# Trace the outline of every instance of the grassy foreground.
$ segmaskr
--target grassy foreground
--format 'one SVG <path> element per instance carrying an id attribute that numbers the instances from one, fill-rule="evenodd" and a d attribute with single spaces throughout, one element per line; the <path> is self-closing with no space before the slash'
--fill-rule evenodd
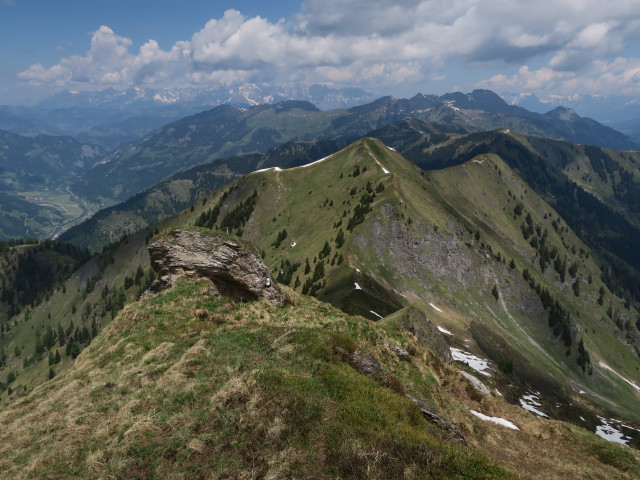
<path id="1" fill-rule="evenodd" d="M 203 281 L 181 281 L 173 289 L 128 306 L 75 361 L 75 365 L 0 412 L 0 468 L 3 478 L 129 478 L 195 479 L 200 478 L 393 478 L 520 479 L 507 468 L 533 478 L 595 478 L 638 478 L 640 467 L 637 451 L 608 443 L 579 428 L 559 422 L 540 420 L 495 396 L 480 397 L 454 368 L 442 364 L 432 353 L 392 321 L 373 322 L 341 313 L 332 307 L 290 291 L 293 304 L 277 310 L 260 303 L 237 303 L 209 297 Z M 449 442 L 440 429 L 426 422 L 419 408 L 401 394 L 407 393 L 422 399 L 459 427 L 469 446 Z M 378 360 L 392 388 L 385 387 L 350 367 L 336 351 L 370 354 Z M 506 417 L 521 427 L 517 432 L 475 418 L 468 409 Z M 410 361 L 401 361 L 393 351 L 398 345 L 410 353 Z"/>

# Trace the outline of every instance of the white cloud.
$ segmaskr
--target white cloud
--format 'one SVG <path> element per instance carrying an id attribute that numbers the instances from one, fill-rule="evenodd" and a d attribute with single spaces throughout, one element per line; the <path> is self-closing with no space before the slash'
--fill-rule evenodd
<path id="1" fill-rule="evenodd" d="M 247 18 L 236 10 L 227 10 L 221 18 L 210 20 L 190 39 L 177 42 L 168 50 L 162 50 L 155 40 L 149 40 L 136 51 L 130 39 L 120 36 L 104 25 L 94 32 L 87 55 L 67 57 L 49 68 L 37 63 L 20 74 L 20 78 L 36 84 L 74 85 L 79 84 L 125 86 L 144 84 L 159 86 L 257 81 L 274 82 L 291 81 L 322 82 L 384 88 L 410 82 L 414 84 L 445 75 L 450 64 L 475 65 L 476 71 L 483 66 L 524 65 L 533 59 L 549 58 L 548 66 L 535 70 L 524 67 L 513 76 L 497 75 L 484 83 L 496 85 L 537 85 L 541 88 L 567 84 L 583 75 L 596 75 L 593 62 L 611 62 L 612 56 L 623 54 L 630 44 L 640 40 L 640 3 L 634 0 L 618 0 L 609 3 L 593 0 L 539 0 L 534 4 L 521 0 L 404 0 L 393 2 L 382 0 L 305 0 L 299 12 L 287 21 L 272 22 L 260 17 Z M 618 82 L 636 78 L 619 74 Z"/>
<path id="2" fill-rule="evenodd" d="M 509 76 L 500 74 L 492 77 L 475 85 L 476 87 L 492 89 L 501 92 L 531 92 L 541 95 L 560 95 L 569 96 L 581 93 L 590 93 L 595 92 L 606 95 L 640 95 L 640 59 L 619 57 L 612 60 L 598 60 L 593 62 L 583 71 L 579 73 L 567 71 L 561 71 L 548 67 L 532 70 L 526 66 L 520 67 L 516 74 Z"/>

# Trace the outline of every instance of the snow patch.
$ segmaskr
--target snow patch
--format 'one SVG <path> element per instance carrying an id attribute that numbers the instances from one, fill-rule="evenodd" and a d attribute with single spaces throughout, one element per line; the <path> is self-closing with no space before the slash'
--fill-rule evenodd
<path id="1" fill-rule="evenodd" d="M 429 305 L 437 311 L 440 312 L 441 312 L 443 311 L 432 303 L 429 303 Z"/>
<path id="2" fill-rule="evenodd" d="M 525 395 L 521 398 L 519 400 L 521 407 L 537 415 L 546 418 L 550 417 L 536 407 L 541 407 L 541 403 L 539 402 L 540 394 L 541 393 L 536 392 Z"/>
<path id="3" fill-rule="evenodd" d="M 479 358 L 472 354 L 450 346 L 451 353 L 454 360 L 462 362 L 466 364 L 470 367 L 483 375 L 491 377 L 491 374 L 484 370 L 490 369 L 489 363 L 487 360 Z"/>
<path id="4" fill-rule="evenodd" d="M 608 420 L 602 417 L 598 416 L 598 417 L 603 424 L 596 427 L 595 433 L 602 438 L 611 442 L 619 443 L 621 444 L 628 445 L 630 438 L 625 435 L 622 431 L 618 429 L 620 424 L 614 420 Z"/>
<path id="5" fill-rule="evenodd" d="M 639 386 L 635 383 L 633 381 L 629 380 L 621 375 L 610 367 L 601 361 L 600 360 L 599 365 L 599 366 L 611 372 L 626 382 L 638 391 L 640 392 L 640 386 Z"/>
<path id="6" fill-rule="evenodd" d="M 306 168 L 306 167 L 314 165 L 324 161 L 325 160 L 331 157 L 333 155 L 329 155 L 320 159 L 304 165 L 295 168 Z"/>
<path id="7" fill-rule="evenodd" d="M 493 417 L 482 414 L 473 410 L 470 410 L 471 413 L 476 416 L 483 420 L 495 423 L 503 426 L 507 428 L 515 430 L 520 430 L 517 426 L 511 422 L 505 419 L 498 417 Z"/>
<path id="8" fill-rule="evenodd" d="M 272 170 L 277 171 L 281 171 L 283 170 L 279 167 L 268 167 L 270 168 L 267 168 L 256 170 L 252 173 L 266 172 L 264 171 Z"/>
<path id="9" fill-rule="evenodd" d="M 396 152 L 396 149 L 392 148 L 394 147 L 385 146 L 390 150 Z"/>
<path id="10" fill-rule="evenodd" d="M 381 319 L 385 318 L 384 317 L 375 312 L 376 311 L 370 310 L 369 312 Z"/>
<path id="11" fill-rule="evenodd" d="M 500 391 L 496 388 L 494 389 L 498 396 L 499 395 L 500 397 L 504 397 L 503 396 Z"/>
<path id="12" fill-rule="evenodd" d="M 442 333 L 444 333 L 453 336 L 454 334 L 446 329 L 440 326 L 437 326 L 437 329 Z"/>
<path id="13" fill-rule="evenodd" d="M 356 290 L 362 290 L 361 286 L 356 282 L 354 284 Z"/>
<path id="14" fill-rule="evenodd" d="M 291 243 L 291 247 L 295 247 L 297 244 L 297 242 L 293 241 Z"/>

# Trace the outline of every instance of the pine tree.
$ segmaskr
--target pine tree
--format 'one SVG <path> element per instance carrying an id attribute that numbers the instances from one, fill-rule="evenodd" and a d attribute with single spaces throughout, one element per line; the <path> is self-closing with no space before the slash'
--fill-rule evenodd
<path id="1" fill-rule="evenodd" d="M 498 289 L 496 285 L 494 285 L 492 291 L 493 296 L 495 297 L 496 301 L 499 299 L 499 293 Z"/>
<path id="2" fill-rule="evenodd" d="M 335 242 L 336 248 L 339 249 L 343 246 L 345 241 L 344 234 L 344 233 L 341 227 L 336 237 Z"/>
<path id="3" fill-rule="evenodd" d="M 58 343 L 60 347 L 64 345 L 66 341 L 66 336 L 64 331 L 60 324 L 58 324 L 57 331 Z"/>

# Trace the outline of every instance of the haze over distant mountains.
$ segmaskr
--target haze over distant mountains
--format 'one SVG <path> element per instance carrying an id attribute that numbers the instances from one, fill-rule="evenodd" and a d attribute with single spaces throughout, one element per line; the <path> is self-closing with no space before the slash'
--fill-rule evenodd
<path id="1" fill-rule="evenodd" d="M 321 109 L 349 107 L 372 100 L 375 95 L 358 88 L 349 88 L 337 89 L 318 84 L 307 87 L 299 84 L 286 84 L 273 86 L 250 83 L 234 85 L 230 87 L 219 85 L 208 88 L 145 88 L 135 87 L 122 90 L 111 88 L 95 91 L 78 92 L 65 90 L 46 99 L 37 105 L 42 108 L 49 109 L 90 106 L 115 109 L 129 109 L 152 106 L 183 105 L 203 107 L 223 104 L 244 105 L 254 105 L 277 102 L 292 99 L 309 101 Z"/>

